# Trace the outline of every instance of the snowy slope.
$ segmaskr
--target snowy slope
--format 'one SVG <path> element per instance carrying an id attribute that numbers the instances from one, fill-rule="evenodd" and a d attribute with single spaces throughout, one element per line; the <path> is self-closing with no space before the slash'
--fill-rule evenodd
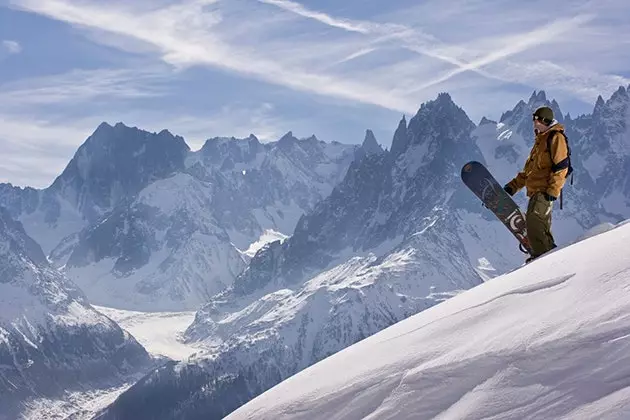
<path id="1" fill-rule="evenodd" d="M 574 419 L 579 418 L 620 419 L 630 417 L 630 300 L 626 293 L 630 276 L 630 253 L 625 249 L 630 237 L 630 223 L 557 251 L 516 271 L 494 279 L 395 325 L 356 344 L 301 372 L 232 413 L 227 419 L 426 419 L 435 418 L 498 419 L 531 418 Z"/>
<path id="2" fill-rule="evenodd" d="M 151 361 L 145 350 L 131 336 L 112 321 L 92 308 L 81 291 L 48 263 L 41 249 L 32 238 L 27 236 L 21 224 L 13 220 L 5 209 L 0 208 L 0 394 L 2 401 L 0 408 L 0 417 L 14 418 L 21 404 L 32 398 L 46 396 L 52 397 L 68 390 L 76 390 L 88 385 L 94 388 L 148 368 Z"/>
<path id="3" fill-rule="evenodd" d="M 278 241 L 282 242 L 288 238 L 288 236 L 276 231 L 272 229 L 266 229 L 257 241 L 251 244 L 243 253 L 245 255 L 250 258 L 250 259 L 254 257 L 256 253 L 266 245 L 270 243 Z"/>
<path id="4" fill-rule="evenodd" d="M 65 198 L 52 191 L 15 187 L 10 184 L 0 184 L 0 205 L 6 208 L 14 218 L 22 222 L 27 234 L 36 240 L 47 255 L 62 239 L 68 237 L 84 228 L 87 224 L 80 212 Z"/>

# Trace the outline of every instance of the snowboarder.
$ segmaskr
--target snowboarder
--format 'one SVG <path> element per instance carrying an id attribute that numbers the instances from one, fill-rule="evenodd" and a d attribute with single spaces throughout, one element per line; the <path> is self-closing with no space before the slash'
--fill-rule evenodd
<path id="1" fill-rule="evenodd" d="M 525 163 L 523 170 L 504 186 L 504 190 L 512 196 L 525 186 L 529 200 L 526 217 L 527 233 L 533 254 L 526 260 L 527 263 L 556 247 L 555 241 L 551 231 L 551 220 L 553 203 L 560 195 L 566 179 L 570 165 L 568 144 L 564 135 L 564 127 L 555 118 L 551 108 L 545 106 L 537 108 L 533 114 L 533 122 L 535 137 L 535 141 L 529 156 Z"/>

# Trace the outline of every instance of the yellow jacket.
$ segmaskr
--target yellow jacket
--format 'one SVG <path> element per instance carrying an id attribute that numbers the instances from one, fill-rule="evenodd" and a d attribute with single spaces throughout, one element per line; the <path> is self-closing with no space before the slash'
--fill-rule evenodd
<path id="1" fill-rule="evenodd" d="M 543 192 L 557 198 L 560 194 L 561 190 L 565 183 L 568 170 L 566 167 L 555 172 L 552 169 L 552 165 L 560 163 L 568 157 L 568 148 L 564 136 L 558 132 L 565 129 L 562 124 L 557 123 L 544 132 L 536 135 L 535 142 L 533 147 L 522 171 L 518 173 L 516 177 L 507 184 L 514 193 L 518 192 L 521 188 L 526 187 L 528 197 L 532 197 L 536 192 Z M 551 154 L 548 149 L 547 136 L 551 136 Z M 553 156 L 553 163 L 550 157 Z"/>

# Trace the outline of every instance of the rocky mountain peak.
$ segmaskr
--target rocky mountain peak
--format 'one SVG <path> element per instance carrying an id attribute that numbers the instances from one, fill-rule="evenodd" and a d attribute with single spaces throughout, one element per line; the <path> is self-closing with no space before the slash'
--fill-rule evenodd
<path id="1" fill-rule="evenodd" d="M 410 141 L 411 146 L 415 145 L 426 144 L 430 147 L 430 144 L 442 141 L 451 141 L 456 143 L 464 139 L 475 126 L 463 109 L 456 105 L 452 100 L 450 95 L 446 93 L 440 93 L 436 100 L 429 101 L 422 104 L 417 114 L 409 121 L 408 130 L 411 136 Z M 439 149 L 440 145 L 434 145 Z M 462 137 L 463 133 L 467 134 Z"/>
<path id="2" fill-rule="evenodd" d="M 407 123 L 405 115 L 403 115 L 396 130 L 395 131 L 392 142 L 391 151 L 392 155 L 397 156 L 404 152 L 407 148 L 409 144 L 409 138 L 407 128 Z"/>
<path id="3" fill-rule="evenodd" d="M 366 132 L 365 138 L 361 146 L 355 150 L 355 160 L 359 160 L 364 158 L 368 156 L 377 155 L 381 154 L 385 152 L 382 147 L 378 143 L 371 129 L 367 129 Z"/>
<path id="4" fill-rule="evenodd" d="M 102 122 L 95 131 L 79 148 L 63 172 L 50 187 L 50 192 L 59 194 L 79 209 L 87 220 L 93 220 L 112 207 L 123 198 L 136 193 L 151 182 L 183 169 L 185 157 L 190 150 L 182 137 L 174 136 L 165 129 L 158 134 L 145 131 L 119 123 L 114 126 Z"/>
<path id="5" fill-rule="evenodd" d="M 593 115 L 596 116 L 594 115 L 600 114 L 605 106 L 605 102 L 602 96 L 600 95 L 598 95 L 593 111 Z"/>
<path id="6" fill-rule="evenodd" d="M 322 141 L 317 138 L 316 135 L 312 135 L 305 139 L 306 143 L 307 142 L 316 144 L 322 142 Z"/>
<path id="7" fill-rule="evenodd" d="M 372 130 L 368 129 L 367 128 L 365 138 L 363 142 L 361 147 L 368 155 L 373 154 L 378 154 L 383 152 L 382 147 L 378 143 L 376 139 Z"/>
<path id="8" fill-rule="evenodd" d="M 279 147 L 283 148 L 287 147 L 291 147 L 298 143 L 300 141 L 294 136 L 292 131 L 289 131 L 279 139 L 277 143 Z"/>
<path id="9" fill-rule="evenodd" d="M 15 186 L 10 183 L 0 183 L 0 207 L 5 207 L 13 217 L 17 217 L 24 212 L 29 214 L 36 210 L 39 203 L 40 191 L 30 187 L 24 187 Z"/>
<path id="10" fill-rule="evenodd" d="M 620 86 L 617 91 L 614 92 L 606 103 L 608 108 L 611 112 L 615 112 L 619 110 L 623 111 L 630 101 L 630 96 L 627 89 L 623 86 Z"/>
<path id="11" fill-rule="evenodd" d="M 200 151 L 201 154 L 206 162 L 214 165 L 218 165 L 224 169 L 231 169 L 235 163 L 240 163 L 249 162 L 254 159 L 258 152 L 262 151 L 264 147 L 257 137 L 252 134 L 245 139 L 225 138 L 215 137 L 206 141 Z"/>
<path id="12" fill-rule="evenodd" d="M 616 100 L 614 99 L 620 96 L 626 98 L 628 97 L 628 93 L 626 88 L 624 86 L 620 86 L 613 94 L 611 97 L 611 100 Z"/>
<path id="13" fill-rule="evenodd" d="M 544 90 L 539 91 L 538 93 L 534 90 L 527 103 L 531 106 L 536 106 L 536 104 L 544 103 L 548 101 L 547 100 L 546 94 Z"/>
<path id="14" fill-rule="evenodd" d="M 523 112 L 529 105 L 522 100 L 519 101 L 512 110 L 504 112 L 500 118 L 499 122 L 504 123 L 508 123 L 513 119 L 517 119 L 519 118 L 514 116 L 522 116 Z"/>
<path id="15" fill-rule="evenodd" d="M 93 133 L 92 136 L 102 135 L 104 134 L 111 133 L 114 129 L 114 127 L 108 123 L 104 121 L 97 126 L 97 127 Z"/>

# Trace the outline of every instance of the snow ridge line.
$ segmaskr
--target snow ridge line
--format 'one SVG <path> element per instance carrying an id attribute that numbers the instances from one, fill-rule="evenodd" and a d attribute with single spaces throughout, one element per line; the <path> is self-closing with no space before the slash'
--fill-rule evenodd
<path id="1" fill-rule="evenodd" d="M 576 275 L 573 273 L 521 287 L 508 291 L 476 305 L 468 307 L 442 317 L 420 326 L 403 334 L 398 335 L 379 342 L 382 343 L 408 335 L 428 326 L 453 316 L 460 314 L 464 312 L 484 306 L 502 298 L 512 295 L 518 295 L 527 294 L 555 287 L 563 284 Z"/>

